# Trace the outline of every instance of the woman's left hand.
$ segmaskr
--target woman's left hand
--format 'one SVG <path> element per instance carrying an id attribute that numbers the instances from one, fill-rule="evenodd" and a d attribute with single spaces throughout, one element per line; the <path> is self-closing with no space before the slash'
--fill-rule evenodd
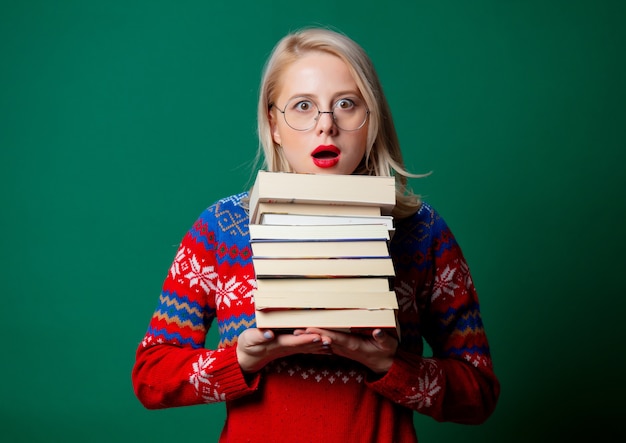
<path id="1" fill-rule="evenodd" d="M 322 341 L 331 349 L 333 354 L 347 358 L 361 363 L 374 372 L 379 374 L 387 372 L 390 368 L 393 362 L 398 346 L 398 340 L 393 336 L 380 329 L 374 329 L 370 335 L 354 333 L 345 333 L 331 330 L 316 328 L 308 328 L 295 330 L 293 335 L 310 334 L 318 334 L 322 337 Z"/>

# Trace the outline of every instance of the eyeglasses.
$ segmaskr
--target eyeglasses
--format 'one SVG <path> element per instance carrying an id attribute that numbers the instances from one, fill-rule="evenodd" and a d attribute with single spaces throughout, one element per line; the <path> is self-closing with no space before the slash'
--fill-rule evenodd
<path id="1" fill-rule="evenodd" d="M 307 131 L 314 127 L 322 114 L 331 114 L 334 122 L 338 128 L 347 131 L 354 131 L 363 127 L 369 115 L 370 111 L 361 100 L 354 98 L 343 98 L 335 102 L 331 111 L 320 111 L 318 105 L 310 99 L 305 97 L 295 97 L 286 104 L 284 110 L 282 110 L 272 103 L 270 107 L 274 106 L 278 111 L 282 113 L 288 126 L 297 131 Z"/>

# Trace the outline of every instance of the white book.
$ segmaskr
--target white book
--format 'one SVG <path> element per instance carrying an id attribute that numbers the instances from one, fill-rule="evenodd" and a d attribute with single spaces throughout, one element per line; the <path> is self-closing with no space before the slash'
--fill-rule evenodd
<path id="1" fill-rule="evenodd" d="M 395 275 L 392 259 L 388 257 L 384 258 L 329 258 L 298 259 L 288 258 L 284 259 L 272 258 L 257 258 L 253 257 L 253 264 L 257 278 L 289 278 L 302 277 L 319 278 L 342 277 L 391 277 Z"/>
<path id="2" fill-rule="evenodd" d="M 363 216 L 372 217 L 381 215 L 381 208 L 374 206 L 351 205 L 339 204 L 316 204 L 296 203 L 258 202 L 257 216 L 251 223 L 260 224 L 260 216 L 265 213 L 299 214 L 316 215 L 330 215 L 353 216 Z"/>
<path id="3" fill-rule="evenodd" d="M 344 278 L 331 278 L 327 279 L 319 278 L 298 278 L 260 279 L 256 280 L 257 290 L 268 292 L 306 292 L 319 293 L 330 292 L 334 293 L 355 291 L 364 292 L 370 291 L 375 292 L 384 292 L 390 290 L 390 281 L 387 277 L 379 278 L 366 278 L 358 277 L 352 278 L 346 277 Z"/>
<path id="4" fill-rule="evenodd" d="M 391 328 L 397 331 L 397 322 L 396 309 L 375 309 L 371 310 L 365 309 L 288 309 L 286 310 L 255 311 L 257 327 L 262 328 L 294 328 L 317 327 L 330 329 Z"/>
<path id="5" fill-rule="evenodd" d="M 377 216 L 373 217 L 359 216 L 313 215 L 274 213 L 265 213 L 261 215 L 260 223 L 268 225 L 379 225 L 384 225 L 389 230 L 394 230 L 393 216 Z"/>
<path id="6" fill-rule="evenodd" d="M 255 290 L 254 295 L 255 308 L 259 310 L 286 309 L 398 309 L 397 298 L 395 292 L 391 291 L 377 292 L 369 291 L 359 292 L 324 292 L 322 293 L 309 291 L 297 292 L 290 291 L 288 292 Z"/>
<path id="7" fill-rule="evenodd" d="M 383 225 L 307 225 L 289 225 L 285 226 L 275 225 L 249 224 L 250 240 L 320 240 L 324 239 L 329 240 L 356 240 L 377 239 L 390 240 L 389 230 Z"/>
<path id="8" fill-rule="evenodd" d="M 351 205 L 380 207 L 384 214 L 390 214 L 396 202 L 395 177 L 356 175 L 310 174 L 258 171 L 255 182 L 250 192 L 249 207 L 250 211 L 249 216 L 251 221 L 256 221 L 258 213 L 258 203 L 263 202 L 290 203 Z"/>
<path id="9" fill-rule="evenodd" d="M 323 240 L 304 240 L 300 241 L 292 240 L 254 240 L 250 243 L 254 257 L 277 258 L 317 258 L 384 257 L 390 256 L 386 240 L 339 240 L 335 241 Z"/>

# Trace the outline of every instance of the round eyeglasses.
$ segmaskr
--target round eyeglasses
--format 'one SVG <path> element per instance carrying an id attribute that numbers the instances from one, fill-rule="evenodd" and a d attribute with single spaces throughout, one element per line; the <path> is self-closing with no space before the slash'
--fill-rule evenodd
<path id="1" fill-rule="evenodd" d="M 354 131 L 363 127 L 369 115 L 369 110 L 361 100 L 354 98 L 343 98 L 335 102 L 331 111 L 320 111 L 318 105 L 310 99 L 305 97 L 296 97 L 287 102 L 283 110 L 272 104 L 278 111 L 282 113 L 288 126 L 297 131 L 307 131 L 314 127 L 322 114 L 331 114 L 334 122 L 338 128 L 347 131 Z"/>

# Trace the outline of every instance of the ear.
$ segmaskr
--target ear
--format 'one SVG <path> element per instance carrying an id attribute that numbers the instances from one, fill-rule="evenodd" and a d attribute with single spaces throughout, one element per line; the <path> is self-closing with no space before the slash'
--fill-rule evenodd
<path id="1" fill-rule="evenodd" d="M 277 120 L 274 114 L 269 109 L 268 114 L 268 120 L 270 125 L 270 129 L 274 143 L 280 146 L 282 144 L 280 134 L 278 127 Z"/>

